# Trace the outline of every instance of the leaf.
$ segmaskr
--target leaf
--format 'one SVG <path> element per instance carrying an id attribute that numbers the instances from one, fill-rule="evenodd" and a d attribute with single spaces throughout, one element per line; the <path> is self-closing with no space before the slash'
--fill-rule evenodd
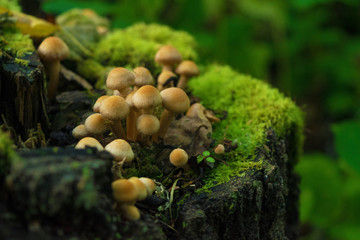
<path id="1" fill-rule="evenodd" d="M 347 121 L 339 124 L 333 125 L 332 129 L 335 135 L 335 147 L 338 154 L 340 158 L 344 160 L 353 170 L 360 174 L 360 149 L 359 145 L 360 141 L 360 121 Z"/>
<path id="2" fill-rule="evenodd" d="M 215 159 L 211 157 L 207 157 L 206 160 L 206 161 L 211 163 L 215 163 Z"/>
<path id="3" fill-rule="evenodd" d="M 203 161 L 204 157 L 202 155 L 198 155 L 197 158 L 197 163 L 201 163 L 199 162 Z"/>
<path id="4" fill-rule="evenodd" d="M 210 152 L 208 151 L 204 151 L 202 155 L 206 157 L 209 156 L 210 156 Z"/>

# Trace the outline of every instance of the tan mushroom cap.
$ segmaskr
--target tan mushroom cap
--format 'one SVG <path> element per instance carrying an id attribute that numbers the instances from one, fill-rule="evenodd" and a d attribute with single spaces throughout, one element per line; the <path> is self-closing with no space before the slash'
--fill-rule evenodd
<path id="1" fill-rule="evenodd" d="M 130 177 L 132 178 L 127 179 L 135 185 L 138 192 L 138 198 L 137 200 L 141 201 L 145 199 L 146 199 L 148 192 L 147 194 L 147 189 L 145 184 L 141 181 L 140 181 L 138 177 Z"/>
<path id="2" fill-rule="evenodd" d="M 100 97 L 99 97 L 94 104 L 93 109 L 94 112 L 99 113 L 100 111 L 100 106 L 103 101 L 110 96 L 105 95 Z"/>
<path id="3" fill-rule="evenodd" d="M 136 127 L 138 131 L 139 132 L 145 135 L 152 135 L 159 131 L 160 126 L 160 122 L 156 116 L 149 114 L 141 114 L 136 121 Z"/>
<path id="4" fill-rule="evenodd" d="M 100 113 L 106 118 L 110 120 L 115 121 L 123 119 L 129 114 L 130 110 L 130 108 L 125 99 L 119 96 L 113 95 L 114 96 L 110 96 L 103 101 L 100 106 Z"/>
<path id="5" fill-rule="evenodd" d="M 100 151 L 104 149 L 102 145 L 94 138 L 90 137 L 85 137 L 79 141 L 75 147 L 77 149 L 84 149 L 86 146 L 93 147 Z"/>
<path id="6" fill-rule="evenodd" d="M 172 71 L 163 71 L 163 73 L 162 71 L 158 77 L 158 87 L 160 84 L 163 88 L 167 80 L 173 77 L 177 77 L 176 76 Z"/>
<path id="7" fill-rule="evenodd" d="M 215 153 L 218 154 L 223 154 L 225 152 L 225 148 L 223 144 L 218 144 L 214 150 Z"/>
<path id="8" fill-rule="evenodd" d="M 135 83 L 135 74 L 131 71 L 125 68 L 121 67 L 117 67 L 110 71 L 107 78 L 106 83 L 107 88 L 111 89 L 112 90 L 120 90 L 125 89 L 129 87 Z"/>
<path id="9" fill-rule="evenodd" d="M 77 139 L 81 139 L 88 136 L 90 134 L 86 129 L 86 128 L 84 124 L 82 124 L 77 126 L 73 129 L 72 133 L 73 137 Z"/>
<path id="10" fill-rule="evenodd" d="M 135 84 L 137 87 L 141 87 L 145 85 L 150 85 L 154 84 L 154 80 L 150 72 L 147 68 L 143 67 L 138 67 L 133 70 L 135 74 Z"/>
<path id="11" fill-rule="evenodd" d="M 130 163 L 134 158 L 134 153 L 129 143 L 126 141 L 122 139 L 117 139 L 115 140 L 114 140 L 105 146 L 105 150 L 111 153 L 114 157 L 116 161 L 121 161 L 125 158 L 125 162 Z"/>
<path id="12" fill-rule="evenodd" d="M 63 40 L 57 37 L 53 36 L 45 38 L 38 48 L 38 54 L 41 59 L 51 61 L 60 61 L 68 57 L 69 53 L 69 49 L 68 47 Z"/>
<path id="13" fill-rule="evenodd" d="M 135 107 L 139 109 L 150 109 L 155 107 L 161 104 L 162 100 L 159 90 L 153 86 L 149 85 L 145 85 L 138 89 L 135 93 L 132 98 L 132 101 Z"/>
<path id="14" fill-rule="evenodd" d="M 91 115 L 85 120 L 84 126 L 85 124 L 86 129 L 89 133 L 97 135 L 97 134 L 101 134 L 107 131 L 106 119 L 100 114 L 99 113 L 95 113 Z"/>
<path id="15" fill-rule="evenodd" d="M 190 101 L 187 95 L 182 89 L 174 87 L 172 87 L 164 90 L 160 92 L 160 93 L 162 97 L 162 104 L 164 108 L 172 112 L 179 113 L 180 113 L 184 112 L 188 110 L 190 106 Z"/>
<path id="16" fill-rule="evenodd" d="M 172 65 L 180 63 L 182 59 L 181 55 L 175 47 L 168 45 L 164 46 L 162 46 L 157 52 L 154 59 L 156 63 L 168 65 Z"/>
<path id="17" fill-rule="evenodd" d="M 136 206 L 127 204 L 123 204 L 118 208 L 120 208 L 121 214 L 122 217 L 127 220 L 131 221 L 135 221 L 140 219 L 141 215 L 139 210 Z"/>
<path id="18" fill-rule="evenodd" d="M 148 195 L 149 196 L 151 196 L 155 190 L 156 188 L 155 182 L 151 179 L 146 177 L 142 177 L 138 179 L 143 182 L 145 185 L 147 189 Z"/>
<path id="19" fill-rule="evenodd" d="M 113 194 L 116 201 L 122 203 L 127 203 L 135 201 L 138 197 L 138 193 L 136 187 L 133 183 L 126 179 L 121 179 L 114 181 L 112 184 Z"/>
<path id="20" fill-rule="evenodd" d="M 188 154 L 182 149 L 178 148 L 174 150 L 170 153 L 170 160 L 171 164 L 175 166 L 176 167 L 181 167 L 187 164 L 188 160 Z"/>
<path id="21" fill-rule="evenodd" d="M 184 75 L 189 77 L 193 76 L 197 76 L 199 73 L 198 67 L 197 66 L 193 61 L 187 60 L 186 61 L 182 61 L 178 66 L 175 71 L 177 74 Z"/>

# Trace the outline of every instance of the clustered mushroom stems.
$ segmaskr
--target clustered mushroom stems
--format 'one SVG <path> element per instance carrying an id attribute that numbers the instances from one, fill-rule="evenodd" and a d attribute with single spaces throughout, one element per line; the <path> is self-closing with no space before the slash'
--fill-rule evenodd
<path id="1" fill-rule="evenodd" d="M 81 124 L 73 129 L 73 136 L 80 140 L 75 147 L 81 149 L 89 146 L 110 152 L 114 158 L 113 173 L 116 180 L 113 184 L 114 197 L 117 203 L 116 208 L 125 219 L 135 220 L 140 218 L 140 212 L 134 205 L 137 200 L 142 200 L 153 193 L 155 189 L 155 182 L 148 178 L 136 178 L 124 179 L 122 175 L 122 168 L 124 164 L 130 164 L 134 158 L 134 153 L 126 140 L 140 141 L 143 146 L 150 146 L 152 141 L 158 141 L 164 138 L 171 123 L 177 114 L 188 112 L 188 116 L 204 118 L 205 109 L 201 104 L 188 111 L 190 104 L 190 100 L 183 89 L 171 85 L 165 86 L 168 81 L 177 77 L 172 71 L 175 65 L 179 64 L 175 72 L 181 76 L 188 74 L 189 70 L 183 70 L 183 65 L 197 65 L 190 61 L 182 61 L 186 64 L 180 63 L 182 58 L 176 49 L 170 46 L 161 47 L 155 57 L 155 61 L 163 67 L 163 71 L 159 76 L 157 88 L 153 86 L 154 80 L 149 70 L 143 67 L 137 67 L 133 71 L 120 67 L 114 68 L 109 74 L 106 80 L 106 87 L 114 91 L 114 95 L 107 95 L 99 97 L 93 107 L 93 113 Z M 181 167 L 186 171 L 190 170 L 187 164 L 188 157 L 184 149 L 175 149 L 168 158 L 175 167 Z M 105 134 L 110 129 L 116 139 L 109 143 L 104 147 L 99 141 L 103 139 Z M 161 105 L 163 110 L 160 120 L 154 115 L 154 109 Z M 121 121 L 126 118 L 126 134 Z M 198 74 L 198 69 L 192 69 L 192 76 Z"/>

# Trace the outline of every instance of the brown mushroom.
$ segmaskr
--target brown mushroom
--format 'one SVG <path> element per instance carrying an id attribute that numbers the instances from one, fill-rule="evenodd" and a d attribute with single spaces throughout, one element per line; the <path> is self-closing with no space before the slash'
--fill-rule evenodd
<path id="1" fill-rule="evenodd" d="M 143 114 L 137 119 L 136 123 L 136 127 L 138 132 L 141 133 L 141 137 L 140 141 L 141 141 L 143 145 L 148 146 L 150 145 L 150 136 L 154 134 L 158 131 L 160 127 L 160 123 L 158 119 L 154 116 L 150 114 Z"/>
<path id="2" fill-rule="evenodd" d="M 150 72 L 147 68 L 143 67 L 138 67 L 133 70 L 135 74 L 135 83 L 134 90 L 138 90 L 141 87 L 147 85 L 152 85 L 154 84 L 154 80 Z"/>
<path id="3" fill-rule="evenodd" d="M 91 115 L 86 119 L 84 124 L 87 131 L 97 139 L 100 140 L 103 138 L 103 134 L 108 130 L 108 126 L 106 120 L 102 115 L 98 113 L 95 113 Z"/>
<path id="4" fill-rule="evenodd" d="M 157 82 L 157 87 L 159 91 L 161 91 L 165 89 L 170 87 L 174 87 L 174 82 L 172 80 L 176 79 L 176 75 L 173 72 L 169 71 L 162 71 L 158 77 Z"/>
<path id="5" fill-rule="evenodd" d="M 171 164 L 176 167 L 180 167 L 184 169 L 185 171 L 189 171 L 190 168 L 189 167 L 187 164 L 188 160 L 188 155 L 183 149 L 179 148 L 175 149 L 170 153 L 169 159 Z"/>
<path id="6" fill-rule="evenodd" d="M 94 138 L 90 137 L 85 137 L 79 141 L 75 147 L 77 149 L 83 149 L 87 147 L 85 146 L 93 147 L 100 151 L 104 149 L 102 145 Z"/>
<path id="7" fill-rule="evenodd" d="M 120 162 L 131 163 L 134 158 L 134 153 L 129 143 L 126 141 L 122 139 L 117 139 L 115 140 L 114 140 L 105 146 L 105 150 L 112 154 L 113 158 L 114 156 L 115 161 Z"/>
<path id="8" fill-rule="evenodd" d="M 126 96 L 132 91 L 130 86 L 134 85 L 135 81 L 135 74 L 131 71 L 125 68 L 121 67 L 117 67 L 112 70 L 111 71 L 108 75 L 106 82 L 106 86 L 110 89 L 115 91 L 116 90 L 118 91 L 121 97 L 126 98 Z"/>
<path id="9" fill-rule="evenodd" d="M 90 136 L 90 134 L 86 129 L 85 125 L 83 124 L 77 126 L 73 129 L 72 133 L 73 137 L 77 139 L 82 139 L 82 138 Z"/>
<path id="10" fill-rule="evenodd" d="M 199 72 L 197 65 L 192 61 L 186 60 L 187 61 L 182 61 L 177 67 L 175 72 L 180 75 L 180 78 L 177 87 L 182 88 L 180 89 L 185 89 L 188 81 L 191 77 L 196 76 L 200 73 Z"/>
<path id="11" fill-rule="evenodd" d="M 162 71 L 169 70 L 167 71 L 172 71 L 173 66 L 181 62 L 182 58 L 180 53 L 179 53 L 177 49 L 169 45 L 165 45 L 167 46 L 162 46 L 157 52 L 155 56 L 155 62 L 161 65 L 162 65 Z"/>
<path id="12" fill-rule="evenodd" d="M 153 86 L 149 85 L 145 85 L 138 89 L 135 93 L 132 98 L 132 101 L 134 105 L 137 109 L 141 110 L 143 114 L 152 114 L 154 111 L 155 107 L 161 104 L 162 100 L 162 98 L 158 89 L 157 89 Z"/>
<path id="13" fill-rule="evenodd" d="M 69 53 L 69 49 L 67 45 L 61 39 L 57 37 L 52 36 L 45 38 L 38 48 L 38 54 L 41 59 L 43 64 L 45 68 L 46 75 L 48 79 L 47 88 L 47 95 L 49 99 L 53 99 L 56 94 L 59 82 L 60 65 L 60 61 L 68 57 Z"/>

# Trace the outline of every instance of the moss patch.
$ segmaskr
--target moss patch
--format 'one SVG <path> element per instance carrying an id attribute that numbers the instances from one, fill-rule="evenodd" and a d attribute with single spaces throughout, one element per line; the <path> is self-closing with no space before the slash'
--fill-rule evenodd
<path id="1" fill-rule="evenodd" d="M 0 177 L 2 177 L 6 175 L 10 169 L 11 163 L 13 161 L 19 158 L 13 148 L 13 143 L 10 138 L 7 134 L 0 130 Z"/>
<path id="2" fill-rule="evenodd" d="M 227 182 L 231 176 L 238 175 L 241 171 L 253 168 L 261 168 L 261 158 L 254 162 L 253 159 L 256 155 L 256 150 L 266 144 L 266 130 L 272 128 L 276 132 L 279 137 L 286 137 L 291 131 L 295 131 L 296 137 L 296 150 L 298 156 L 302 148 L 302 139 L 303 115 L 301 111 L 290 98 L 286 97 L 276 89 L 272 88 L 266 83 L 238 73 L 226 66 L 211 65 L 204 69 L 204 74 L 190 81 L 189 85 L 194 95 L 200 97 L 204 105 L 215 110 L 227 110 L 227 118 L 218 123 L 214 124 L 214 128 L 213 137 L 220 141 L 225 138 L 230 139 L 238 144 L 238 148 L 233 152 L 227 153 L 225 158 L 228 160 L 228 165 L 218 164 L 217 167 L 207 173 L 207 183 L 204 188 L 206 189 L 212 186 Z"/>
<path id="3" fill-rule="evenodd" d="M 155 67 L 153 59 L 157 50 L 163 45 L 170 44 L 177 48 L 182 55 L 184 59 L 196 59 L 197 55 L 195 51 L 195 41 L 192 36 L 185 32 L 181 31 L 176 31 L 167 26 L 156 24 L 149 24 L 139 23 L 125 29 L 120 30 L 116 30 L 99 42 L 95 49 L 95 59 L 105 65 L 122 66 L 128 65 L 134 67 L 144 65 L 150 69 L 154 73 Z"/>
<path id="4" fill-rule="evenodd" d="M 13 56 L 17 58 L 21 58 L 25 56 L 25 54 L 30 54 L 35 51 L 32 41 L 29 36 L 21 34 L 21 33 L 15 31 L 11 29 L 2 31 L 2 36 L 0 36 L 0 49 L 1 49 Z"/>

